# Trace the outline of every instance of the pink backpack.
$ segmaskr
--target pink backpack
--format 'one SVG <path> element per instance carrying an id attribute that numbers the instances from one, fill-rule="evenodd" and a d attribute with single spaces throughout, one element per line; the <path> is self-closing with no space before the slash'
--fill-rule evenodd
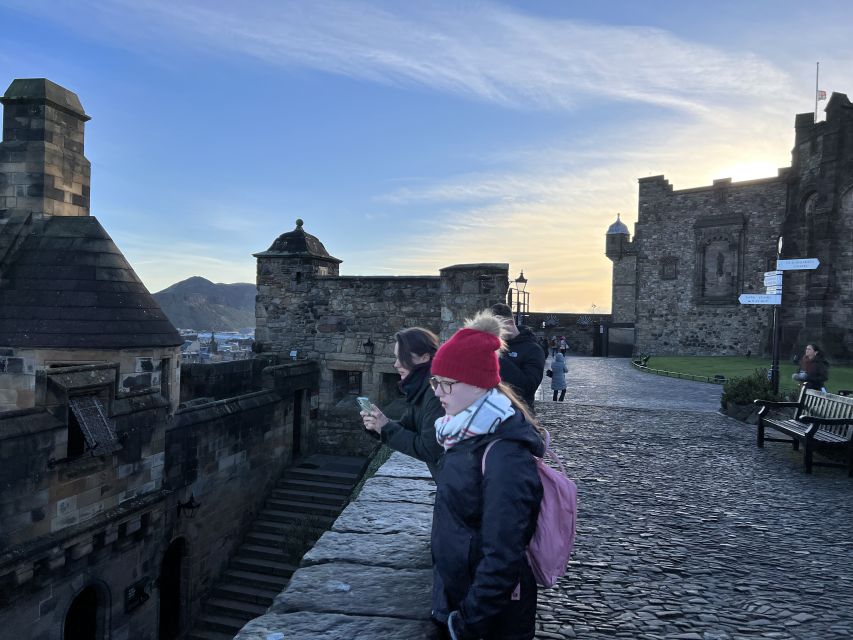
<path id="1" fill-rule="evenodd" d="M 577 489 L 575 483 L 568 478 L 564 467 L 558 456 L 550 448 L 550 434 L 546 431 L 546 456 L 550 456 L 559 466 L 562 473 L 551 468 L 544 462 L 544 458 L 535 458 L 538 472 L 543 489 L 543 494 L 536 528 L 527 550 L 527 557 L 538 585 L 551 588 L 564 574 L 572 551 L 576 528 L 577 498 Z M 486 467 L 486 457 L 490 449 L 501 438 L 497 438 L 488 444 L 483 455 L 481 469 L 484 476 Z"/>

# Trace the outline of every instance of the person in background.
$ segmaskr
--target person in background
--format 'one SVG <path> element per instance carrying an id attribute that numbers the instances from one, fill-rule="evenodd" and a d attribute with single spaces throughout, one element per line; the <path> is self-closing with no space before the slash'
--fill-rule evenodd
<path id="1" fill-rule="evenodd" d="M 446 452 L 442 459 L 435 498 L 431 543 L 434 566 L 432 619 L 445 626 L 452 640 L 529 640 L 534 638 L 537 597 L 537 585 L 525 552 L 536 527 L 543 491 L 533 456 L 542 457 L 545 447 L 527 407 L 501 379 L 498 351 L 504 346 L 501 337 L 509 323 L 485 310 L 470 320 L 440 348 L 433 359 L 431 384 L 447 415 L 436 422 L 436 435 Z M 482 460 L 490 446 L 486 465 Z"/>
<path id="2" fill-rule="evenodd" d="M 500 318 L 506 323 L 506 349 L 500 353 L 500 370 L 501 380 L 509 384 L 524 401 L 530 410 L 534 410 L 535 394 L 544 375 L 545 355 L 537 343 L 534 335 L 530 329 L 516 326 L 512 312 L 508 305 L 500 303 L 491 306 L 491 313 Z"/>
<path id="3" fill-rule="evenodd" d="M 539 339 L 538 344 L 542 349 L 545 355 L 546 359 L 547 359 L 549 351 L 549 344 L 547 338 L 544 336 Z"/>
<path id="4" fill-rule="evenodd" d="M 803 383 L 807 388 L 817 390 L 824 390 L 829 373 L 829 364 L 818 345 L 814 343 L 806 345 L 804 354 L 799 363 L 800 371 L 792 375 L 793 380 Z"/>
<path id="5" fill-rule="evenodd" d="M 399 420 L 391 421 L 374 405 L 369 412 L 361 411 L 365 429 L 378 435 L 382 442 L 391 448 L 423 461 L 427 464 L 432 475 L 436 476 L 438 461 L 444 450 L 436 440 L 435 421 L 444 415 L 444 410 L 429 384 L 431 361 L 439 346 L 439 338 L 427 329 L 415 327 L 401 330 L 395 335 L 394 366 L 400 376 L 400 387 L 406 398 L 406 412 Z"/>
<path id="6" fill-rule="evenodd" d="M 551 384 L 551 388 L 553 392 L 553 401 L 557 401 L 559 391 L 559 402 L 564 401 L 567 386 L 565 374 L 569 372 L 565 360 L 565 356 L 559 352 L 552 361 L 551 368 L 552 373 Z"/>
<path id="7" fill-rule="evenodd" d="M 568 344 L 566 339 L 565 336 L 561 336 L 559 340 L 559 352 L 565 356 L 567 352 L 568 348 Z"/>
<path id="8" fill-rule="evenodd" d="M 552 358 L 556 355 L 558 347 L 557 337 L 553 336 L 552 336 L 549 342 L 549 345 L 551 353 L 550 354 Z"/>

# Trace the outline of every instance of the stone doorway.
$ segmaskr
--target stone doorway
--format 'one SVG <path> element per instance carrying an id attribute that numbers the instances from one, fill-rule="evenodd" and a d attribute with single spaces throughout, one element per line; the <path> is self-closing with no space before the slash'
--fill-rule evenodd
<path id="1" fill-rule="evenodd" d="M 184 538 L 177 538 L 170 545 L 163 557 L 159 581 L 160 603 L 159 640 L 175 640 L 180 637 L 184 621 L 182 620 L 183 602 L 182 585 L 184 584 L 183 567 L 186 554 L 186 543 Z"/>
<path id="2" fill-rule="evenodd" d="M 103 637 L 102 628 L 99 632 L 98 592 L 95 586 L 89 586 L 82 590 L 73 600 L 66 615 L 63 632 L 63 640 L 99 640 Z"/>

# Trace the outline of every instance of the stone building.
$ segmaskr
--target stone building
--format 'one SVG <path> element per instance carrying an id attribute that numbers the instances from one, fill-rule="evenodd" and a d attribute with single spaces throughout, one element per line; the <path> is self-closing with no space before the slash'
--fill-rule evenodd
<path id="1" fill-rule="evenodd" d="M 0 627 L 3 638 L 150 640 L 180 638 L 277 479 L 299 449 L 307 449 L 315 435 L 313 419 L 304 408 L 319 386 L 319 368 L 312 361 L 227 363 L 215 373 L 191 368 L 185 388 L 197 398 L 181 397 L 180 337 L 89 208 L 89 163 L 84 154 L 84 124 L 89 119 L 75 94 L 45 79 L 14 80 L 3 96 L 3 139 L 0 145 Z"/>
<path id="2" fill-rule="evenodd" d="M 763 272 L 775 269 L 777 238 L 784 236 L 783 258 L 818 258 L 822 265 L 815 271 L 786 272 L 784 276 L 781 352 L 785 358 L 811 340 L 820 344 L 832 360 L 848 360 L 853 357 L 853 106 L 845 95 L 835 93 L 826 107 L 826 121 L 815 123 L 811 113 L 797 115 L 791 165 L 770 178 L 733 183 L 730 179 L 717 180 L 710 186 L 676 191 L 662 175 L 639 179 L 639 212 L 633 239 L 627 227 L 618 218 L 606 233 L 606 254 L 613 262 L 613 324 L 632 335 L 636 353 L 699 355 L 728 355 L 768 353 L 771 343 L 771 307 L 738 304 L 740 293 L 764 293 Z"/>
<path id="3" fill-rule="evenodd" d="M 442 268 L 438 276 L 340 276 L 339 271 L 340 260 L 330 255 L 318 239 L 304 230 L 302 220 L 297 220 L 295 229 L 278 237 L 266 252 L 257 253 L 256 350 L 285 357 L 316 359 L 320 367 L 320 384 L 316 396 L 311 397 L 311 408 L 318 411 L 319 450 L 362 452 L 373 444 L 360 430 L 355 396 L 364 395 L 393 415 L 397 408 L 388 406 L 399 400 L 399 376 L 393 367 L 394 333 L 405 327 L 420 326 L 432 330 L 444 340 L 460 327 L 465 318 L 505 298 L 508 285 L 508 264 L 463 264 Z"/>

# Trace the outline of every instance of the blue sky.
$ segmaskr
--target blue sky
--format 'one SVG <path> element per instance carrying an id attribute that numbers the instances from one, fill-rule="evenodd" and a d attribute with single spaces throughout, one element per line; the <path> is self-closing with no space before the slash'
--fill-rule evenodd
<path id="1" fill-rule="evenodd" d="M 0 1 L 0 82 L 6 87 L 14 78 L 46 77 L 76 92 L 92 119 L 87 125 L 86 154 L 92 163 L 92 209 L 152 292 L 195 274 L 217 282 L 254 282 L 253 256 L 303 217 L 307 231 L 319 237 L 347 275 L 436 274 L 441 267 L 462 262 L 510 262 L 511 276 L 524 269 L 534 311 L 609 311 L 611 263 L 603 256 L 605 230 L 619 211 L 630 227 L 636 219 L 637 178 L 664 173 L 677 189 L 710 184 L 714 179 L 767 177 L 790 162 L 794 115 L 814 108 L 815 61 L 821 60 L 821 89 L 853 94 L 853 3 L 845 2 L 547 2 L 411 2 L 155 0 Z"/>

